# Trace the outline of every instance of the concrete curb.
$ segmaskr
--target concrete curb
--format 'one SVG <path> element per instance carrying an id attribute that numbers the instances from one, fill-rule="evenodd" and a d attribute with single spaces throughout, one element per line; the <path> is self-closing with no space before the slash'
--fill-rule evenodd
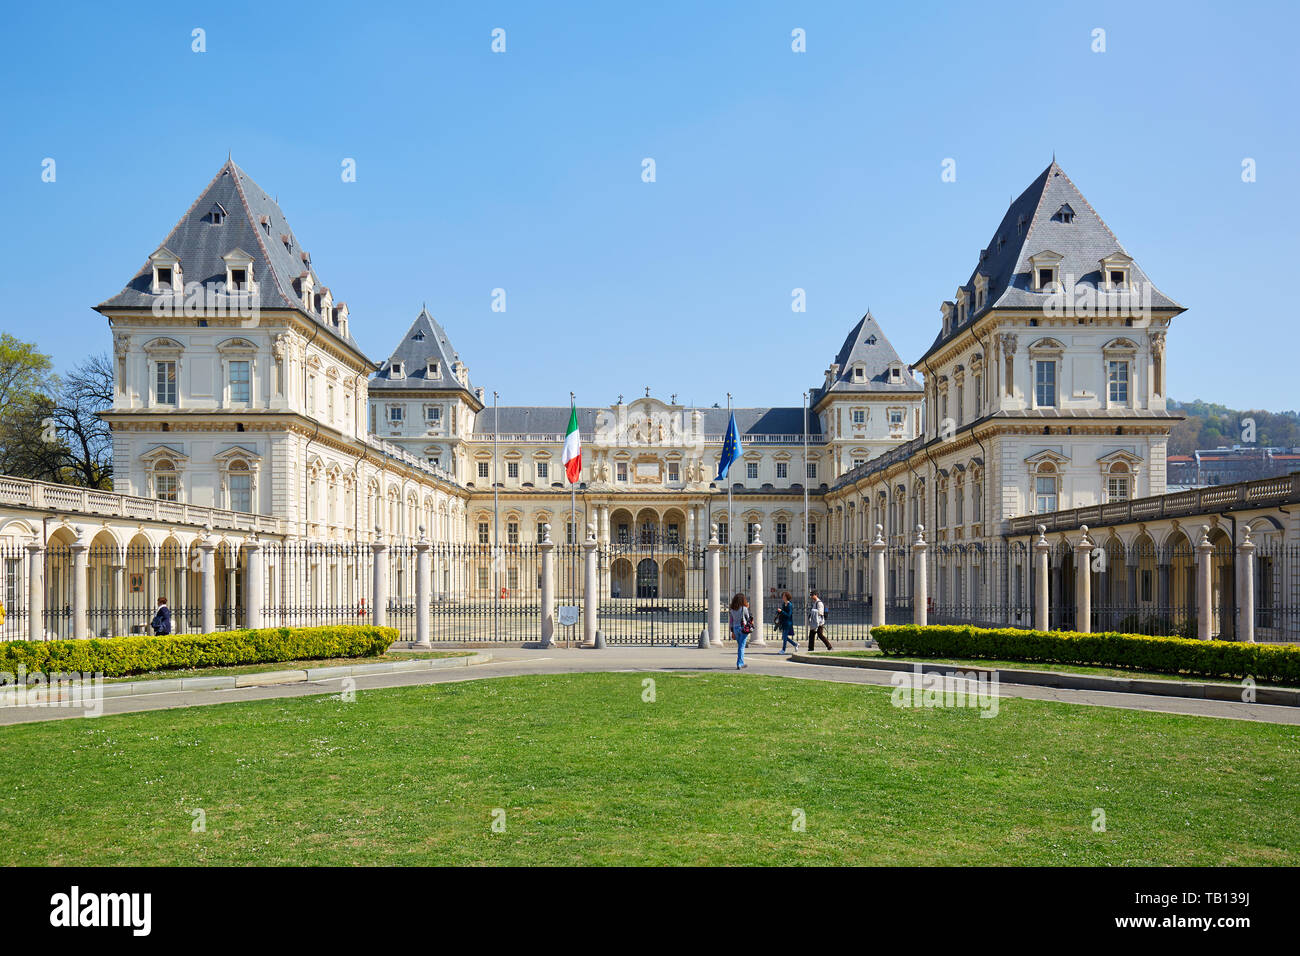
<path id="1" fill-rule="evenodd" d="M 911 673 L 918 665 L 923 673 L 952 673 L 958 671 L 995 677 L 1001 683 L 1121 693 L 1130 693 L 1232 702 L 1242 702 L 1242 685 L 1142 678 L 1129 678 L 1024 669 L 1000 669 L 971 664 L 923 663 L 891 659 L 841 658 L 795 654 L 790 657 L 793 662 Z M 1254 689 L 1255 703 L 1300 707 L 1300 689 L 1258 686 Z"/>
<path id="2" fill-rule="evenodd" d="M 378 674 L 429 671 L 489 663 L 493 658 L 491 654 L 477 653 L 463 657 L 427 659 L 264 672 L 225 676 L 164 679 L 102 684 L 102 695 L 106 698 L 172 693 L 196 690 L 215 690 L 315 682 Z M 16 689 L 12 688 L 0 689 L 0 707 L 15 706 Z M 68 694 L 61 693 L 53 700 L 63 700 Z"/>

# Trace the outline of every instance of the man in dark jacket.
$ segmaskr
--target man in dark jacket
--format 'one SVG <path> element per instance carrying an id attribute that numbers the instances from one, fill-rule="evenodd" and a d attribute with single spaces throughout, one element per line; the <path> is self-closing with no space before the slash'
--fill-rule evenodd
<path id="1" fill-rule="evenodd" d="M 158 608 L 151 622 L 151 627 L 155 635 L 169 635 L 171 632 L 171 611 L 167 604 L 165 597 L 158 598 Z"/>

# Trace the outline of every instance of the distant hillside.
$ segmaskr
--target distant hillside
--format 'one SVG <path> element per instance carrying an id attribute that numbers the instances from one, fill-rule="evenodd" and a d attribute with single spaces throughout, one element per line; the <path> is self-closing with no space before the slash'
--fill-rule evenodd
<path id="1" fill-rule="evenodd" d="M 1185 403 L 1170 400 L 1169 407 L 1187 418 L 1173 427 L 1168 447 L 1168 455 L 1188 455 L 1196 450 L 1247 443 L 1243 434 L 1245 419 L 1253 419 L 1255 430 L 1254 446 L 1300 447 L 1300 411 L 1271 412 L 1260 410 L 1238 410 L 1198 400 Z"/>

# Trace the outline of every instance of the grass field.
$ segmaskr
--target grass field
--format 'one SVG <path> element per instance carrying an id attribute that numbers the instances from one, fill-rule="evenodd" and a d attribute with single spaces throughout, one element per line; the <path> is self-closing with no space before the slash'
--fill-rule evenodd
<path id="1" fill-rule="evenodd" d="M 377 663 L 469 656 L 476 652 L 470 650 L 450 651 L 409 651 L 393 652 L 365 657 L 353 657 L 295 660 L 217 667 L 195 668 L 183 668 L 153 671 L 116 678 L 106 678 L 106 683 L 134 682 L 150 680 L 201 677 L 230 676 L 277 671 Z"/>
<path id="2" fill-rule="evenodd" d="M 1011 699 L 989 720 L 973 709 L 897 709 L 887 688 L 739 675 L 655 673 L 655 701 L 643 701 L 645 673 L 518 677 L 359 692 L 354 703 L 328 696 L 251 702 L 0 728 L 0 862 L 7 864 L 940 864 L 1300 864 L 1300 728 Z M 204 810 L 207 832 L 192 833 L 193 810 Z M 1094 809 L 1105 811 L 1106 832 L 1093 830 Z M 497 809 L 504 811 L 504 833 L 491 829 Z M 805 815 L 806 830 L 795 830 L 796 810 Z"/>

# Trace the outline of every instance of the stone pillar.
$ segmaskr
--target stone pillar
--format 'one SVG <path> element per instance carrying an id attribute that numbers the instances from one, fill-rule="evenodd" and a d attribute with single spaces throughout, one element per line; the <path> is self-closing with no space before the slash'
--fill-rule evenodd
<path id="1" fill-rule="evenodd" d="M 709 643 L 714 646 L 722 646 L 720 617 L 722 605 L 720 591 L 720 553 L 723 547 L 718 538 L 718 527 L 715 522 L 711 527 L 706 553 L 706 578 L 707 582 L 706 611 L 707 627 Z"/>
<path id="2" fill-rule="evenodd" d="M 227 550 L 227 568 L 226 625 L 232 629 L 237 626 L 236 613 L 237 577 L 238 547 L 232 547 Z"/>
<path id="3" fill-rule="evenodd" d="M 597 554 L 598 544 L 595 534 L 595 525 L 588 524 L 587 537 L 583 543 L 584 573 L 583 608 L 584 644 L 590 647 L 604 646 L 597 638 L 598 633 L 597 622 L 599 599 L 599 589 L 597 567 Z"/>
<path id="4" fill-rule="evenodd" d="M 764 566 L 763 557 L 765 544 L 761 541 L 762 525 L 759 521 L 754 528 L 754 540 L 747 545 L 751 564 L 752 594 L 750 600 L 750 610 L 754 620 L 754 629 L 746 642 L 747 646 L 767 646 L 763 634 L 765 623 L 764 611 L 765 595 Z"/>
<path id="5" fill-rule="evenodd" d="M 1048 579 L 1050 546 L 1045 537 L 1046 525 L 1038 524 L 1039 538 L 1033 545 L 1034 561 L 1034 629 L 1043 632 L 1050 630 L 1049 613 L 1050 608 L 1049 583 Z"/>
<path id="6" fill-rule="evenodd" d="M 871 588 L 872 610 L 871 625 L 873 629 L 885 624 L 886 589 L 885 566 L 885 554 L 887 546 L 883 537 L 883 525 L 875 525 L 876 535 L 870 546 L 871 564 Z"/>
<path id="7" fill-rule="evenodd" d="M 1076 610 L 1075 631 L 1082 633 L 1091 633 L 1091 555 L 1094 546 L 1088 535 L 1087 525 L 1081 527 L 1082 536 L 1074 551 L 1076 590 Z"/>
<path id="8" fill-rule="evenodd" d="M 155 613 L 159 594 L 158 590 L 159 564 L 159 549 L 152 545 L 147 554 L 148 565 L 146 569 L 145 602 L 147 613 L 150 617 Z"/>
<path id="9" fill-rule="evenodd" d="M 43 542 L 32 542 L 27 545 L 29 563 L 28 570 L 28 613 L 29 617 L 28 638 L 32 641 L 39 641 L 45 639 L 44 612 L 45 584 L 45 566 L 46 550 Z"/>
<path id="10" fill-rule="evenodd" d="M 386 627 L 387 617 L 388 589 L 388 564 L 387 545 L 377 528 L 375 539 L 371 544 L 373 564 L 372 571 L 372 594 L 371 617 L 373 626 Z"/>
<path id="11" fill-rule="evenodd" d="M 1198 621 L 1198 639 L 1208 640 L 1212 637 L 1211 602 L 1213 546 L 1208 537 L 1209 526 L 1205 524 L 1202 528 L 1202 537 L 1197 546 L 1196 589 L 1196 602 Z"/>
<path id="12" fill-rule="evenodd" d="M 927 545 L 923 536 L 923 524 L 917 524 L 916 537 L 912 551 L 914 563 L 913 600 L 913 616 L 914 624 L 921 627 L 928 626 L 928 584 L 927 561 Z"/>
<path id="13" fill-rule="evenodd" d="M 111 617 L 112 626 L 110 636 L 123 636 L 126 632 L 124 622 L 125 600 L 125 552 L 115 549 L 115 555 L 121 560 L 112 567 L 113 576 L 112 597 L 113 605 Z"/>
<path id="14" fill-rule="evenodd" d="M 423 526 L 419 526 L 419 539 L 415 545 L 416 555 L 415 580 L 415 610 L 416 622 L 415 645 L 424 648 L 431 647 L 430 638 L 430 607 L 431 601 L 430 544 Z"/>
<path id="15" fill-rule="evenodd" d="M 551 525 L 546 522 L 543 526 L 543 539 L 538 546 L 541 558 L 541 617 L 540 624 L 541 644 L 544 648 L 554 646 L 555 614 L 554 543 L 551 537 Z"/>
<path id="16" fill-rule="evenodd" d="M 71 637 L 76 638 L 84 638 L 89 636 L 88 608 L 88 547 L 80 537 L 69 547 L 73 560 L 73 616 Z"/>
<path id="17" fill-rule="evenodd" d="M 1239 640 L 1247 642 L 1255 642 L 1254 583 L 1255 572 L 1254 557 L 1256 547 L 1252 540 L 1250 526 L 1244 526 L 1244 540 L 1237 548 L 1237 563 L 1239 571 L 1237 578 L 1237 606 L 1240 619 L 1238 630 Z"/>
<path id="18" fill-rule="evenodd" d="M 263 599 L 264 569 L 262 550 L 259 540 L 255 534 L 245 544 L 245 628 L 254 629 L 263 627 Z"/>
<path id="19" fill-rule="evenodd" d="M 214 632 L 216 628 L 216 600 L 214 554 L 216 545 L 208 539 L 208 535 L 202 534 L 198 543 L 200 557 L 201 593 L 201 633 L 205 634 Z"/>
<path id="20" fill-rule="evenodd" d="M 169 599 L 169 604 L 172 608 L 172 634 L 178 634 L 186 632 L 186 622 L 189 612 L 189 596 L 190 558 L 187 548 L 180 566 L 179 583 L 179 594 L 175 596 L 179 603 L 173 604 Z"/>

